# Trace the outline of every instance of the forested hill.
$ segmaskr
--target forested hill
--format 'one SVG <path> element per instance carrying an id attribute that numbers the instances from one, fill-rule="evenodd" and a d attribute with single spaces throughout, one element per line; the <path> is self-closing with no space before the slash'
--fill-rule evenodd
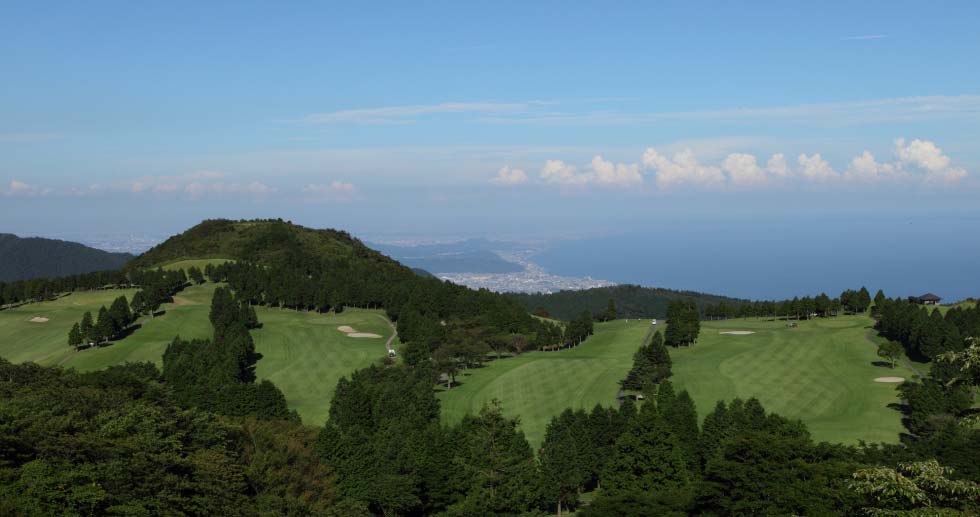
<path id="1" fill-rule="evenodd" d="M 46 278 L 61 277 L 89 272 L 118 269 L 134 257 L 127 253 L 112 253 L 89 247 L 79 243 L 36 237 L 22 238 L 12 234 L 0 234 L 0 281 L 5 282 L 38 278 Z"/>
<path id="2" fill-rule="evenodd" d="M 184 259 L 225 258 L 234 261 L 206 268 L 205 273 L 211 281 L 227 282 L 234 292 L 249 303 L 303 310 L 342 312 L 347 306 L 383 309 L 397 326 L 399 337 L 406 346 L 405 361 L 421 361 L 440 354 L 453 358 L 465 356 L 484 357 L 492 346 L 516 342 L 522 350 L 534 349 L 563 339 L 576 343 L 586 336 L 587 327 L 580 325 L 560 336 L 555 335 L 559 327 L 533 319 L 516 300 L 485 290 L 477 291 L 422 275 L 365 245 L 345 232 L 333 230 L 314 230 L 276 219 L 247 221 L 209 220 L 167 240 L 130 263 L 129 269 L 153 267 Z"/>
<path id="3" fill-rule="evenodd" d="M 679 300 L 692 301 L 703 311 L 704 307 L 722 302 L 733 303 L 744 301 L 733 298 L 690 291 L 680 291 L 668 289 L 644 287 L 633 285 L 619 285 L 574 291 L 562 291 L 550 294 L 509 294 L 518 301 L 530 312 L 543 307 L 551 316 L 561 319 L 568 320 L 587 310 L 596 315 L 607 309 L 609 299 L 614 300 L 618 317 L 626 318 L 645 317 L 666 317 L 668 303 Z"/>
<path id="4" fill-rule="evenodd" d="M 138 257 L 130 263 L 130 267 L 152 267 L 183 259 L 221 258 L 242 260 L 259 263 L 307 262 L 326 258 L 356 262 L 366 261 L 398 266 L 397 262 L 369 248 L 346 232 L 329 229 L 309 229 L 280 219 L 240 221 L 217 219 L 205 221 L 178 235 L 172 237 Z"/>

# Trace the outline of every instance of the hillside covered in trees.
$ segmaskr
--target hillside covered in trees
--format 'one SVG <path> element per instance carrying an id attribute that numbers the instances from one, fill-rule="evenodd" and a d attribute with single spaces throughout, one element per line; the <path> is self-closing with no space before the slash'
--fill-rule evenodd
<path id="1" fill-rule="evenodd" d="M 12 234 L 0 234 L 0 282 L 7 282 L 39 278 L 62 277 L 98 271 L 118 269 L 134 257 L 127 253 L 113 253 L 93 248 L 74 242 L 36 237 L 22 238 Z"/>
<path id="2" fill-rule="evenodd" d="M 673 301 L 691 301 L 702 311 L 707 307 L 723 303 L 738 304 L 744 301 L 733 298 L 690 291 L 683 291 L 626 284 L 575 291 L 562 291 L 550 294 L 512 294 L 508 295 L 522 304 L 529 312 L 541 308 L 554 317 L 566 320 L 576 317 L 584 311 L 599 314 L 606 310 L 610 299 L 614 302 L 617 312 L 616 317 L 625 318 L 651 317 L 660 318 L 666 317 L 668 305 Z"/>
<path id="3" fill-rule="evenodd" d="M 214 291 L 209 318 L 214 331 L 211 339 L 182 340 L 176 336 L 164 354 L 162 370 L 148 363 L 128 364 L 93 373 L 0 362 L 0 514 L 445 515 L 540 515 L 575 510 L 581 515 L 741 515 L 974 514 L 980 509 L 980 468 L 974 458 L 980 439 L 970 401 L 980 382 L 980 347 L 967 337 L 977 333 L 977 307 L 948 312 L 948 319 L 876 295 L 875 312 L 881 334 L 936 360 L 929 377 L 901 385 L 908 432 L 900 445 L 848 446 L 814 442 L 804 424 L 766 411 L 757 399 L 718 401 L 701 422 L 691 395 L 671 385 L 671 348 L 694 344 L 706 306 L 726 318 L 725 298 L 680 292 L 662 308 L 671 324 L 639 348 L 620 386 L 645 395 L 644 402 L 566 410 L 552 420 L 537 451 L 496 401 L 453 425 L 444 425 L 434 386 L 487 359 L 487 353 L 578 345 L 591 333 L 594 314 L 612 318 L 630 313 L 630 304 L 600 293 L 598 306 L 572 312 L 565 327 L 535 318 L 515 298 L 420 276 L 340 231 L 308 229 L 278 220 L 259 221 L 208 221 L 164 243 L 123 271 L 7 285 L 19 296 L 43 298 L 61 289 L 90 288 L 104 282 L 141 286 L 139 304 L 118 298 L 99 320 L 124 324 L 174 288 L 170 280 L 227 283 Z M 405 361 L 382 361 L 339 380 L 327 420 L 319 430 L 301 426 L 276 385 L 254 374 L 259 360 L 250 331 L 259 326 L 256 304 L 290 310 L 342 312 L 349 306 L 382 308 L 398 327 Z M 871 296 L 864 290 L 843 292 L 840 299 L 787 300 L 786 317 L 827 317 L 840 311 L 867 312 Z M 204 256 L 234 260 L 197 270 L 166 272 L 152 265 Z M 766 315 L 785 303 L 753 302 L 746 311 Z M 592 490 L 591 504 L 581 504 L 579 494 Z"/>

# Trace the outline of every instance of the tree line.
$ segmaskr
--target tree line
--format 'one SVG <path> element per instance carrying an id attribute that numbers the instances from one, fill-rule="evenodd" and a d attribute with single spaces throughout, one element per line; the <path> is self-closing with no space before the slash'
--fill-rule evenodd
<path id="1" fill-rule="evenodd" d="M 340 517 L 368 515 L 362 508 L 346 506 L 339 496 L 333 472 L 313 449 L 318 430 L 289 421 L 226 417 L 176 403 L 172 389 L 152 363 L 128 363 L 89 373 L 27 363 L 16 365 L 0 358 L 0 489 L 0 515 L 315 515 Z"/>
<path id="2" fill-rule="evenodd" d="M 252 416 L 261 420 L 279 419 L 299 422 L 299 415 L 288 409 L 284 395 L 270 380 L 256 382 L 255 367 L 261 355 L 256 352 L 250 330 L 259 325 L 254 310 L 246 300 L 224 287 L 215 289 L 209 315 L 214 331 L 212 339 L 187 341 L 177 337 L 166 348 L 163 357 L 162 377 L 172 388 L 175 402 L 184 406 L 198 408 L 224 415 Z"/>
<path id="3" fill-rule="evenodd" d="M 720 303 L 707 306 L 703 312 L 706 319 L 717 320 L 754 317 L 761 318 L 808 320 L 814 317 L 830 317 L 845 313 L 858 314 L 866 312 L 873 302 L 869 292 L 864 286 L 857 290 L 846 290 L 834 299 L 823 293 L 814 297 L 808 296 L 782 300 L 741 301 Z M 878 294 L 883 296 L 879 289 Z"/>
<path id="4" fill-rule="evenodd" d="M 674 347 L 690 345 L 696 343 L 700 330 L 700 314 L 696 305 L 692 302 L 679 301 L 669 304 L 667 312 L 667 327 L 664 338 L 667 345 Z"/>
<path id="5" fill-rule="evenodd" d="M 931 360 L 946 352 L 961 351 L 964 347 L 964 337 L 980 336 L 980 304 L 973 307 L 954 307 L 949 309 L 944 316 L 938 308 L 929 309 L 903 299 L 894 299 L 882 298 L 875 307 L 876 328 L 883 337 L 900 343 L 910 357 L 922 360 Z"/>
<path id="6" fill-rule="evenodd" d="M 121 271 L 115 270 L 72 275 L 56 278 L 41 278 L 9 282 L 0 282 L 0 309 L 10 305 L 41 302 L 53 299 L 60 294 L 69 292 L 105 288 L 117 288 L 133 286 L 129 276 Z"/>
<path id="7" fill-rule="evenodd" d="M 102 305 L 95 320 L 89 310 L 85 312 L 80 322 L 76 322 L 71 328 L 68 334 L 68 345 L 78 349 L 91 345 L 98 345 L 123 337 L 139 317 L 145 314 L 154 314 L 163 303 L 171 302 L 173 296 L 182 290 L 188 281 L 184 270 L 169 271 L 159 270 L 132 272 L 129 276 L 142 286 L 129 302 L 124 295 L 116 298 L 108 309 Z"/>
<path id="8" fill-rule="evenodd" d="M 634 353 L 632 366 L 626 376 L 620 383 L 622 389 L 643 393 L 645 397 L 651 396 L 660 382 L 669 378 L 672 374 L 671 370 L 672 362 L 662 335 L 658 330 L 653 336 L 650 342 L 644 344 Z"/>
<path id="9" fill-rule="evenodd" d="M 605 318 L 664 318 L 670 303 L 676 301 L 692 301 L 701 310 L 720 303 L 737 304 L 744 301 L 736 298 L 689 291 L 665 289 L 625 284 L 613 286 L 571 291 L 561 291 L 549 294 L 539 293 L 532 294 L 514 293 L 506 295 L 521 303 L 527 312 L 542 310 L 554 317 L 569 320 L 586 311 L 596 315 L 596 319 L 601 321 Z M 616 310 L 614 316 L 609 314 L 609 304 L 611 300 Z"/>
<path id="10" fill-rule="evenodd" d="M 728 514 L 852 515 L 915 510 L 977 511 L 980 507 L 976 467 L 962 470 L 941 467 L 927 455 L 936 451 L 895 445 L 857 447 L 813 442 L 804 424 L 767 412 L 756 399 L 719 402 L 699 425 L 696 407 L 686 390 L 676 393 L 669 380 L 661 380 L 639 407 L 627 398 L 618 408 L 598 406 L 589 411 L 568 409 L 552 419 L 537 455 L 520 431 L 518 419 L 507 417 L 496 401 L 452 427 L 441 426 L 439 406 L 431 387 L 432 365 L 369 367 L 339 381 L 328 419 L 317 440 L 316 449 L 321 458 L 336 469 L 340 497 L 377 515 L 543 515 L 573 510 L 584 516 Z M 579 505 L 579 494 L 596 491 L 591 505 Z M 966 444 L 955 446 L 956 453 L 969 455 Z M 905 497 L 902 490 L 913 490 L 923 497 Z M 923 468 L 937 475 L 916 477 Z"/>
<path id="11" fill-rule="evenodd" d="M 459 370 L 481 366 L 492 353 L 501 358 L 503 353 L 519 354 L 530 350 L 555 349 L 578 345 L 593 333 L 593 319 L 591 313 L 584 312 L 564 326 L 532 317 L 511 299 L 488 290 L 474 290 L 434 278 L 421 277 L 402 267 L 383 262 L 335 260 L 325 256 L 315 260 L 286 259 L 283 263 L 255 263 L 239 261 L 207 266 L 202 273 L 213 282 L 225 282 L 247 303 L 283 309 L 324 312 L 328 311 L 341 312 L 347 307 L 382 308 L 395 324 L 401 340 L 405 344 L 404 357 L 408 363 L 433 362 L 451 388 Z"/>

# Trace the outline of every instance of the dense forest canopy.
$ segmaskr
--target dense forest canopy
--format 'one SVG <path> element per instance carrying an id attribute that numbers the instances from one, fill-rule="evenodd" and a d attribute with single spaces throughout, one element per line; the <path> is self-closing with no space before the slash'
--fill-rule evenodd
<path id="1" fill-rule="evenodd" d="M 519 302 L 530 313 L 541 307 L 554 317 L 565 320 L 571 319 L 586 311 L 596 314 L 602 313 L 608 307 L 609 299 L 613 301 L 617 310 L 617 318 L 637 318 L 641 317 L 662 318 L 666 316 L 668 304 L 673 301 L 692 301 L 700 309 L 723 302 L 734 304 L 743 301 L 733 298 L 696 292 L 627 285 L 619 285 L 575 291 L 564 291 L 548 294 L 507 294 Z"/>
<path id="2" fill-rule="evenodd" d="M 980 431 L 973 402 L 980 380 L 980 306 L 930 312 L 914 304 L 861 290 L 779 302 L 751 302 L 668 290 L 663 299 L 632 285 L 573 296 L 558 292 L 565 323 L 532 317 L 520 297 L 475 290 L 421 276 L 339 231 L 308 229 L 279 221 L 207 221 L 149 251 L 122 271 L 3 284 L 0 290 L 9 300 L 40 301 L 65 290 L 121 285 L 141 287 L 130 300 L 120 296 L 97 317 L 88 314 L 69 335 L 69 344 L 110 339 L 189 283 L 218 282 L 210 307 L 211 340 L 174 339 L 164 354 L 162 372 L 150 363 L 119 365 L 93 374 L 0 361 L 0 513 L 16 515 L 86 514 L 293 515 L 541 515 L 574 510 L 585 516 L 707 514 L 879 515 L 976 514 L 980 509 Z M 880 334 L 911 356 L 933 362 L 927 376 L 900 384 L 906 432 L 898 445 L 848 446 L 813 442 L 804 423 L 772 414 L 755 398 L 719 401 L 701 422 L 691 395 L 672 386 L 670 348 L 696 345 L 701 319 L 746 316 L 794 319 L 824 318 L 870 311 Z M 434 388 L 445 379 L 448 390 L 461 369 L 479 366 L 491 355 L 580 345 L 592 332 L 595 317 L 606 320 L 649 309 L 657 312 L 669 319 L 665 333 L 651 331 L 619 385 L 631 394 L 615 405 L 567 409 L 552 419 L 540 449 L 534 450 L 521 432 L 519 419 L 507 417 L 496 400 L 453 426 L 444 425 Z M 259 360 L 250 331 L 260 325 L 254 306 L 341 313 L 349 306 L 380 308 L 394 321 L 404 345 L 404 361 L 386 358 L 339 381 L 322 428 L 303 427 L 274 383 L 255 378 Z M 159 264 L 201 256 L 233 260 L 201 269 L 163 271 Z M 578 496 L 588 490 L 595 496 L 585 505 Z"/>
<path id="3" fill-rule="evenodd" d="M 40 278 L 62 277 L 90 272 L 116 269 L 121 267 L 134 257 L 127 253 L 113 253 L 89 247 L 82 244 L 67 241 L 34 237 L 22 238 L 12 234 L 0 234 L 0 282 L 8 282 Z"/>

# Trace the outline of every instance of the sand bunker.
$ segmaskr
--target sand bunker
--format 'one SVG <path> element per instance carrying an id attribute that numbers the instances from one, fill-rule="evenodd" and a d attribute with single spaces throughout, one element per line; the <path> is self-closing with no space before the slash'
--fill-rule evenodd
<path id="1" fill-rule="evenodd" d="M 720 334 L 735 335 L 750 335 L 756 333 L 753 331 L 723 331 L 718 333 Z"/>
<path id="2" fill-rule="evenodd" d="M 344 325 L 336 328 L 340 331 L 344 333 L 349 337 L 356 338 L 383 338 L 383 336 L 377 334 L 371 333 L 359 332 L 351 326 Z"/>
<path id="3" fill-rule="evenodd" d="M 49 318 L 43 317 L 34 317 L 30 319 L 30 322 L 37 323 L 45 323 L 49 321 Z"/>
<path id="4" fill-rule="evenodd" d="M 888 377 L 879 377 L 874 379 L 874 382 L 883 383 L 898 383 L 906 381 L 903 377 L 898 377 L 890 376 Z"/>

